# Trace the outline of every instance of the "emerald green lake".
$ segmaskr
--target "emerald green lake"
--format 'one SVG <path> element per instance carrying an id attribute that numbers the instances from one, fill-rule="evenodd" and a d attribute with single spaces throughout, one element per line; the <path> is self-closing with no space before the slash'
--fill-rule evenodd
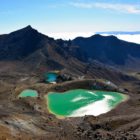
<path id="1" fill-rule="evenodd" d="M 56 82 L 58 76 L 57 73 L 53 72 L 49 72 L 44 74 L 45 80 L 45 81 L 49 83 Z"/>
<path id="2" fill-rule="evenodd" d="M 27 89 L 23 91 L 19 94 L 18 98 L 19 97 L 23 97 L 21 98 L 28 97 L 38 97 L 38 92 L 35 90 Z"/>
<path id="3" fill-rule="evenodd" d="M 127 100 L 127 96 L 123 94 L 116 92 L 97 91 L 86 90 L 82 89 L 78 89 L 74 90 L 70 90 L 63 93 L 59 93 L 53 92 L 45 96 L 46 100 L 47 100 L 48 106 L 49 111 L 59 117 L 79 117 L 87 115 L 92 115 L 97 116 L 101 114 L 106 113 L 113 109 L 114 108 L 119 104 L 124 101 Z"/>

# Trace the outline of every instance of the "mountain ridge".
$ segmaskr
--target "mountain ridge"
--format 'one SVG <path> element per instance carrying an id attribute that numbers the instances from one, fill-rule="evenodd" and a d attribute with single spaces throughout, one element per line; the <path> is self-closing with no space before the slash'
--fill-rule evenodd
<path id="1" fill-rule="evenodd" d="M 104 36 L 97 34 L 90 37 L 85 38 L 83 37 L 78 37 L 72 40 L 66 41 L 59 39 L 56 40 L 40 33 L 29 25 L 26 27 L 6 35 L 1 35 L 0 38 L 0 59 L 1 61 L 6 60 L 22 60 L 30 62 L 31 59 L 33 63 L 33 58 L 36 58 L 36 55 L 40 57 L 40 60 L 42 60 L 45 66 L 45 62 L 51 61 L 52 63 L 57 64 L 55 63 L 62 65 L 66 65 L 67 61 L 71 56 L 71 58 L 76 59 L 80 62 L 84 63 L 88 63 L 88 64 L 95 60 L 101 63 L 112 66 L 119 66 L 130 67 L 131 69 L 131 65 L 127 62 L 133 63 L 133 65 L 135 65 L 139 66 L 140 52 L 140 45 L 135 43 L 132 43 L 121 40 L 114 36 Z M 57 60 L 62 59 L 59 61 Z"/>

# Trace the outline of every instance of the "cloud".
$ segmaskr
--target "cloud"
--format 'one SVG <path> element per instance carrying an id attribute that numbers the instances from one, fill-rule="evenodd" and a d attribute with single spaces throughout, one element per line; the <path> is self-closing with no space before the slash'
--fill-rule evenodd
<path id="1" fill-rule="evenodd" d="M 94 2 L 90 3 L 86 3 L 76 2 L 74 3 L 75 2 L 71 3 L 70 4 L 70 5 L 78 8 L 85 8 L 89 9 L 96 8 L 106 9 L 108 10 L 117 11 L 125 13 L 134 14 L 140 14 L 140 5 L 133 5 L 127 4 L 123 4 L 115 3 L 117 4 L 113 3 L 92 3 Z"/>
<path id="2" fill-rule="evenodd" d="M 56 39 L 61 39 L 59 38 L 66 40 L 73 39 L 80 36 L 84 37 L 88 37 L 94 35 L 92 34 L 96 34 L 92 32 L 60 32 L 58 33 L 47 33 L 47 35 L 50 35 L 48 36 L 52 37 Z"/>

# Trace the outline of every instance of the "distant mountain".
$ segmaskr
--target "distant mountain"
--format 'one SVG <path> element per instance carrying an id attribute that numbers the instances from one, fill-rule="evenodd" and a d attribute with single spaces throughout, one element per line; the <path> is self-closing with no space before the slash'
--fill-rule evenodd
<path id="1" fill-rule="evenodd" d="M 37 32 L 38 31 L 34 29 L 30 26 L 28 26 L 22 29 L 11 33 L 6 35 L 1 35 L 0 38 L 0 60 L 6 59 L 9 60 L 16 60 L 21 59 L 29 55 L 35 51 L 41 48 L 44 40 L 45 40 L 46 42 L 47 38 L 46 36 L 41 34 Z"/>
<path id="2" fill-rule="evenodd" d="M 52 70 L 58 69 L 65 70 L 70 73 L 81 75 L 90 75 L 96 77 L 110 77 L 106 75 L 112 75 L 116 77 L 115 73 L 119 73 L 114 70 L 122 67 L 126 69 L 140 69 L 140 45 L 133 43 L 131 43 L 121 40 L 114 36 L 107 36 L 95 35 L 88 38 L 78 37 L 73 40 L 65 41 L 61 39 L 55 40 L 38 32 L 38 31 L 34 29 L 30 25 L 24 28 L 6 35 L 0 35 L 0 61 L 19 61 L 25 64 L 33 70 L 39 69 Z M 117 76 L 120 77 L 122 76 Z"/>
<path id="3" fill-rule="evenodd" d="M 101 34 L 114 35 L 140 35 L 140 31 L 110 31 L 108 32 L 96 32 L 96 34 Z"/>
<path id="4" fill-rule="evenodd" d="M 121 40 L 114 36 L 108 36 L 94 35 L 94 36 L 87 38 L 78 37 L 72 41 L 72 44 L 76 46 L 79 46 L 79 49 L 85 53 L 86 57 L 85 61 L 93 60 L 97 60 L 105 64 L 118 65 L 124 65 L 122 66 L 128 65 L 126 66 L 130 65 L 128 63 L 129 61 L 136 65 L 139 64 L 138 60 L 140 60 L 140 45 L 133 43 L 131 43 Z"/>

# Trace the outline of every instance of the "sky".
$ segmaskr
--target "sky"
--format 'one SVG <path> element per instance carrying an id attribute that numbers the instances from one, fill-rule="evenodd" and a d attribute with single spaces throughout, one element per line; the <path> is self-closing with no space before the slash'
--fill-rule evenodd
<path id="1" fill-rule="evenodd" d="M 0 0 L 0 34 L 5 34 L 24 27 L 30 24 L 34 28 L 43 33 L 47 35 L 56 36 L 61 36 L 63 37 L 68 36 L 70 37 L 74 35 L 87 35 L 92 34 L 96 32 L 111 31 L 140 31 L 140 0 Z"/>

